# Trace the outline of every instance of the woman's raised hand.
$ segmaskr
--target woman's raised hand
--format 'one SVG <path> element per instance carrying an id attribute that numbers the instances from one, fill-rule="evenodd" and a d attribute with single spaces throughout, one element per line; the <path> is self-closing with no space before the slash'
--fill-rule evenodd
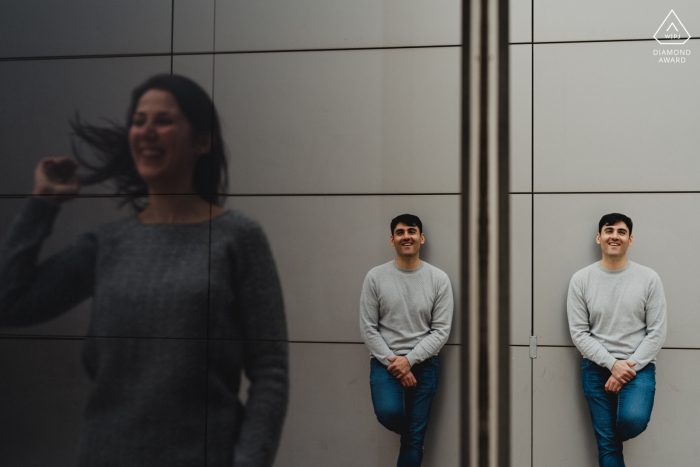
<path id="1" fill-rule="evenodd" d="M 36 196 L 42 196 L 53 202 L 60 203 L 72 199 L 78 192 L 80 188 L 79 182 L 76 173 L 78 166 L 77 162 L 67 157 L 46 157 L 39 162 L 34 173 L 34 187 L 33 194 Z"/>

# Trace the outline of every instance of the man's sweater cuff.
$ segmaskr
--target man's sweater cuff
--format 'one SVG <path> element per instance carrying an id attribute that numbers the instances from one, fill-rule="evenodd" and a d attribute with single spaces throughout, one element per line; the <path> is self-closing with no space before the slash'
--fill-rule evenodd
<path id="1" fill-rule="evenodd" d="M 608 355 L 608 359 L 607 357 L 604 365 L 608 370 L 612 371 L 612 368 L 615 363 L 617 360 L 612 355 Z"/>
<path id="2" fill-rule="evenodd" d="M 413 353 L 413 351 L 405 356 L 412 368 L 416 363 L 420 363 L 417 361 L 417 357 Z"/>

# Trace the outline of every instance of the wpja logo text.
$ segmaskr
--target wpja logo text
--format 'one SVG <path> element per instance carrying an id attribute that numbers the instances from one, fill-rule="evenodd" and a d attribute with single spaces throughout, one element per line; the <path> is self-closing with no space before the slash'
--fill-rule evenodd
<path id="1" fill-rule="evenodd" d="M 659 44 L 675 46 L 685 44 L 691 37 L 687 30 L 675 12 L 671 10 L 655 33 L 654 38 Z M 691 53 L 691 49 L 666 48 L 653 50 L 653 55 L 658 57 L 658 63 L 685 63 L 687 58 Z"/>
<path id="2" fill-rule="evenodd" d="M 691 54 L 691 49 L 653 49 L 653 56 L 659 56 L 659 63 L 685 63 L 686 57 Z"/>

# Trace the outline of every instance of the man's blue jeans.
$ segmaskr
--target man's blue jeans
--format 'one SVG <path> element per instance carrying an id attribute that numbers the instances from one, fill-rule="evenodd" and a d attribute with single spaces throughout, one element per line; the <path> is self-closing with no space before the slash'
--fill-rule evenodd
<path id="1" fill-rule="evenodd" d="M 434 356 L 429 359 L 413 366 L 411 370 L 417 381 L 416 388 L 404 388 L 399 381 L 388 372 L 386 367 L 375 358 L 370 358 L 370 377 L 371 395 L 375 413 L 379 422 L 388 429 L 397 433 L 401 436 L 401 445 L 397 467 L 419 467 L 422 461 L 423 453 L 423 445 L 432 401 L 437 389 L 439 377 L 439 361 L 438 356 Z"/>
<path id="2" fill-rule="evenodd" d="M 584 394 L 588 402 L 598 447 L 599 467 L 625 467 L 622 451 L 622 442 L 635 437 L 642 433 L 646 428 L 651 416 L 655 391 L 655 365 L 650 363 L 645 367 L 629 382 L 624 385 L 619 394 L 606 393 L 604 386 L 611 375 L 609 370 L 594 363 L 584 358 L 582 364 L 582 381 Z"/>

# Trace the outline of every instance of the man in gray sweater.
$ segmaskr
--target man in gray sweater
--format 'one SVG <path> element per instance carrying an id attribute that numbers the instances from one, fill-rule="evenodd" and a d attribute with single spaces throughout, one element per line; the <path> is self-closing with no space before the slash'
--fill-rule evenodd
<path id="1" fill-rule="evenodd" d="M 660 278 L 653 270 L 627 260 L 626 251 L 633 243 L 631 219 L 623 214 L 613 213 L 601 217 L 596 242 L 601 245 L 603 259 L 575 273 L 570 282 L 567 301 L 567 313 L 572 340 L 583 356 L 582 369 L 583 392 L 588 402 L 598 448 L 598 458 L 600 467 L 624 467 L 622 442 L 635 437 L 644 431 L 650 419 L 655 391 L 655 361 L 666 337 L 666 303 Z"/>
<path id="2" fill-rule="evenodd" d="M 437 389 L 439 374 L 438 352 L 448 339 L 453 311 L 453 298 L 449 278 L 444 272 L 419 259 L 419 249 L 425 241 L 420 218 L 404 213 L 391 221 L 391 245 L 396 249 L 396 259 L 371 269 L 364 280 L 360 306 L 360 328 L 363 339 L 370 350 L 370 386 L 375 413 L 380 423 L 388 429 L 401 435 L 401 445 L 397 467 L 417 467 L 422 464 L 423 446 L 432 401 Z"/>

